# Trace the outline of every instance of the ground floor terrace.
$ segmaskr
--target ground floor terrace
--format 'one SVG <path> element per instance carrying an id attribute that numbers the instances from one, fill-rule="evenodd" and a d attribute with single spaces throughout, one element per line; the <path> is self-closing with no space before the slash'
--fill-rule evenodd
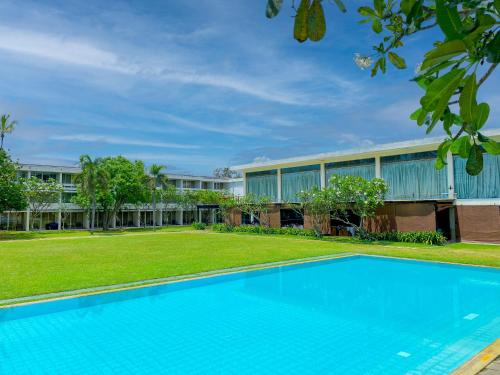
<path id="1" fill-rule="evenodd" d="M 500 203 L 493 202 L 469 201 L 463 202 L 451 200 L 430 200 L 426 201 L 387 201 L 384 206 L 378 209 L 375 217 L 366 221 L 366 229 L 377 232 L 386 231 L 441 231 L 450 241 L 485 242 L 500 243 Z M 230 217 L 231 224 L 238 225 L 251 225 L 267 220 L 271 227 L 294 227 L 312 229 L 312 220 L 308 214 L 296 209 L 291 209 L 289 204 L 272 204 L 266 219 L 251 217 L 237 210 L 233 211 Z M 342 222 L 326 219 L 323 226 L 323 234 L 337 236 L 348 236 L 353 234 L 353 228 Z M 349 219 L 355 223 L 359 224 L 359 219 L 354 216 Z"/>
<path id="2" fill-rule="evenodd" d="M 136 228 L 157 226 L 182 225 L 189 225 L 195 222 L 202 222 L 206 224 L 211 224 L 221 222 L 221 218 L 215 206 L 205 205 L 200 205 L 195 207 L 187 209 L 176 207 L 166 207 L 160 206 L 154 213 L 151 207 L 139 209 L 133 208 L 126 208 L 118 212 L 111 221 L 110 228 Z M 24 231 L 29 230 L 54 230 L 77 229 L 90 229 L 91 223 L 90 214 L 86 211 L 80 209 L 72 208 L 62 209 L 55 208 L 49 209 L 35 215 L 31 211 L 6 212 L 0 215 L 0 230 Z M 104 213 L 97 209 L 95 221 L 95 228 L 102 228 L 104 221 Z"/>

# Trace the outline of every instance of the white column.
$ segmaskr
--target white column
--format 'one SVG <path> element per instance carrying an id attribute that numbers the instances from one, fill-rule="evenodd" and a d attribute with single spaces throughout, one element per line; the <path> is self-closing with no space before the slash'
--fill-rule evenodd
<path id="1" fill-rule="evenodd" d="M 211 224 L 214 224 L 215 222 L 215 209 L 210 209 L 210 214 L 211 214 L 210 218 Z"/>
<path id="2" fill-rule="evenodd" d="M 244 197 L 246 194 L 246 173 L 243 173 L 243 186 L 242 191 Z"/>
<path id="3" fill-rule="evenodd" d="M 89 214 L 88 213 L 84 213 L 83 218 L 83 225 L 84 229 L 90 229 L 89 216 Z"/>
<path id="4" fill-rule="evenodd" d="M 158 210 L 156 214 L 156 218 L 155 218 L 157 227 L 158 226 L 163 226 L 163 204 L 160 204 L 160 208 Z"/>
<path id="5" fill-rule="evenodd" d="M 59 199 L 58 216 L 57 220 L 58 224 L 58 230 L 61 230 L 62 228 L 62 213 L 61 209 L 62 201 L 62 193 L 59 193 Z M 58 183 L 62 185 L 62 172 L 59 172 L 58 175 Z"/>
<path id="6" fill-rule="evenodd" d="M 447 172 L 448 192 L 448 198 L 451 199 L 455 199 L 455 195 L 454 176 L 454 171 L 453 156 L 450 150 L 447 154 Z"/>
<path id="7" fill-rule="evenodd" d="M 375 156 L 375 177 L 377 178 L 381 178 L 381 160 L 380 156 Z"/>
<path id="8" fill-rule="evenodd" d="M 139 227 L 140 227 L 141 218 L 140 215 L 141 214 L 140 210 L 136 210 L 133 212 L 133 216 L 134 226 Z"/>
<path id="9" fill-rule="evenodd" d="M 112 219 L 111 220 L 111 226 L 114 230 L 116 227 L 116 215 L 113 215 Z"/>
<path id="10" fill-rule="evenodd" d="M 281 170 L 279 167 L 277 170 L 277 203 L 281 203 L 282 199 L 282 183 L 281 174 Z"/>
<path id="11" fill-rule="evenodd" d="M 183 210 L 182 208 L 178 208 L 178 210 L 176 212 L 176 221 L 178 225 L 183 225 Z"/>
<path id="12" fill-rule="evenodd" d="M 326 187 L 326 178 L 325 163 L 321 163 L 320 166 L 320 185 L 321 189 L 325 189 Z"/>
<path id="13" fill-rule="evenodd" d="M 30 231 L 30 218 L 31 214 L 29 204 L 26 210 L 25 223 L 25 231 Z M 28 179 L 31 178 L 31 172 L 29 169 L 27 172 L 27 177 Z"/>

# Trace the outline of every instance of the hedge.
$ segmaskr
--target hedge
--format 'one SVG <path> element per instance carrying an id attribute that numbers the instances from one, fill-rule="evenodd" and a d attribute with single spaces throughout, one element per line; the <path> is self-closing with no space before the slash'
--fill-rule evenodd
<path id="1" fill-rule="evenodd" d="M 289 235 L 309 237 L 316 237 L 314 230 L 291 228 L 292 227 L 275 228 L 259 226 L 247 225 L 237 226 L 233 226 L 225 224 L 215 224 L 212 226 L 212 230 L 218 232 L 225 232 L 248 233 L 258 234 L 275 235 Z"/>

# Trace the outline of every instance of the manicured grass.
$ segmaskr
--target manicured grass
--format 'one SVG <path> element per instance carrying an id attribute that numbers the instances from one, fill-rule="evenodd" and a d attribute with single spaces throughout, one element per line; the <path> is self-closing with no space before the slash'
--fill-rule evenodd
<path id="1" fill-rule="evenodd" d="M 293 237 L 265 236 L 188 231 L 162 231 L 154 233 L 133 233 L 113 236 L 107 235 L 66 238 L 62 237 L 30 241 L 10 241 L 0 242 L 0 299 L 4 299 L 107 285 L 180 275 L 247 265 L 347 252 L 383 255 L 500 267 L 500 246 L 456 244 L 440 247 L 395 243 L 370 244 L 344 239 L 317 240 Z"/>
<path id="2" fill-rule="evenodd" d="M 105 231 L 97 230 L 92 233 L 90 231 L 74 230 L 63 230 L 59 231 L 55 230 L 37 231 L 32 231 L 28 232 L 22 231 L 0 231 L 0 241 L 13 240 L 26 240 L 48 238 L 84 237 L 95 236 L 104 236 L 121 235 L 133 233 L 153 232 L 153 228 L 130 228 L 126 229 L 116 229 Z M 156 228 L 156 231 L 165 232 L 172 232 L 184 231 L 194 229 L 190 226 L 168 226 L 166 227 L 162 227 Z"/>

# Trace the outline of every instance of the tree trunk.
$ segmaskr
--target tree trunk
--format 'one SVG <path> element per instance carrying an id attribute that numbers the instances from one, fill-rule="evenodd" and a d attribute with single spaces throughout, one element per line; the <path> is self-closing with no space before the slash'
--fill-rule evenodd
<path id="1" fill-rule="evenodd" d="M 155 232 L 156 228 L 156 191 L 153 191 L 152 200 L 153 218 L 153 229 Z"/>
<path id="2" fill-rule="evenodd" d="M 1 135 L 0 146 L 0 150 L 3 150 L 4 136 L 5 136 L 3 132 Z"/>
<path id="3" fill-rule="evenodd" d="M 96 206 L 96 201 L 95 194 L 93 194 L 92 199 L 92 206 L 91 223 L 91 232 L 93 232 L 95 228 L 95 224 Z"/>

